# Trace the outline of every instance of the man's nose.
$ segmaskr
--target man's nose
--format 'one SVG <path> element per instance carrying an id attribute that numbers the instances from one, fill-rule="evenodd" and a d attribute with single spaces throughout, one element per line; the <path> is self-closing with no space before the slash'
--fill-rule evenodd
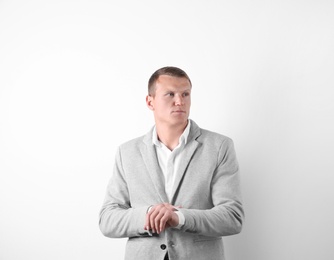
<path id="1" fill-rule="evenodd" d="M 176 95 L 175 98 L 175 105 L 183 105 L 183 97 L 180 95 Z"/>

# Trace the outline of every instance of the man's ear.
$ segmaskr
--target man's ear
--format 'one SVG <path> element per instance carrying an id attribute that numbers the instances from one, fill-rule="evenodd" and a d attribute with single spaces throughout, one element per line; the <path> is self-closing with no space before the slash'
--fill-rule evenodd
<path id="1" fill-rule="evenodd" d="M 154 110 L 153 101 L 153 97 L 151 95 L 147 95 L 146 98 L 146 103 L 148 108 L 153 111 Z"/>

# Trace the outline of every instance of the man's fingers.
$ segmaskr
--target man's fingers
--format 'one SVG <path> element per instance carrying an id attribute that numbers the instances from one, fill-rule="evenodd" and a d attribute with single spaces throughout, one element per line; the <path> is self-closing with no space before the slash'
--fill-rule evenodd
<path id="1" fill-rule="evenodd" d="M 168 215 L 169 217 L 169 212 L 165 212 L 167 213 L 161 218 L 159 228 L 159 233 L 160 233 L 165 230 L 167 222 L 169 218 Z"/>
<path id="2" fill-rule="evenodd" d="M 145 218 L 145 222 L 144 229 L 150 231 L 148 230 L 152 230 L 151 223 L 151 216 L 154 212 L 154 207 L 151 207 L 147 213 Z"/>
<path id="3" fill-rule="evenodd" d="M 155 231 L 156 229 L 157 233 L 161 233 L 160 227 L 162 220 L 163 222 L 164 216 L 164 210 L 161 210 L 154 220 L 155 227 Z"/>
<path id="4" fill-rule="evenodd" d="M 155 233 L 157 229 L 155 224 L 155 220 L 159 213 L 159 212 L 160 211 L 155 208 L 153 208 L 150 213 L 149 217 L 149 221 L 150 227 L 151 228 L 153 233 Z"/>

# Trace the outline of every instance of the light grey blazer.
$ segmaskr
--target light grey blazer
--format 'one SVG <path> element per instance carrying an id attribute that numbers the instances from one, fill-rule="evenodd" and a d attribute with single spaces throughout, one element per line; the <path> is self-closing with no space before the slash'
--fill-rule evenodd
<path id="1" fill-rule="evenodd" d="M 144 229 L 145 216 L 149 206 L 169 201 L 165 192 L 163 174 L 159 166 L 155 148 L 152 142 L 152 129 L 148 134 L 130 141 L 120 146 L 117 152 L 113 175 L 108 185 L 105 199 L 100 214 L 100 229 L 105 236 L 113 238 L 128 237 L 125 256 L 125 260 L 163 260 L 167 250 L 171 260 L 209 260 L 224 259 L 224 251 L 222 237 L 239 233 L 241 230 L 244 214 L 242 206 L 239 179 L 239 169 L 232 140 L 228 137 L 199 128 L 195 122 L 191 121 L 191 127 L 184 153 L 175 182 L 171 204 L 183 207 L 179 209 L 185 216 L 185 223 L 181 229 L 170 228 L 158 235 L 149 236 Z"/>

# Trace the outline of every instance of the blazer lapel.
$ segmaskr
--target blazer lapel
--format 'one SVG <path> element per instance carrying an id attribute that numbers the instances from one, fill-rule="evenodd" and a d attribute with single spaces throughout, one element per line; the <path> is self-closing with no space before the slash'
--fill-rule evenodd
<path id="1" fill-rule="evenodd" d="M 177 170 L 177 174 L 175 180 L 172 193 L 172 199 L 171 203 L 173 204 L 175 202 L 175 198 L 177 190 L 178 190 L 184 175 L 193 155 L 195 152 L 199 144 L 197 140 L 196 139 L 201 133 L 200 134 L 200 129 L 194 121 L 191 121 L 191 127 L 186 146 L 184 148 L 182 159 L 180 162 L 179 169 Z"/>
<path id="2" fill-rule="evenodd" d="M 144 143 L 140 148 L 141 153 L 145 164 L 156 191 L 159 196 L 162 203 L 167 202 L 168 202 L 168 199 L 165 190 L 165 186 L 163 174 L 159 165 L 158 162 L 156 151 L 153 143 L 152 142 L 152 131 L 149 132 L 149 133 L 144 136 L 144 140 L 143 141 Z"/>

